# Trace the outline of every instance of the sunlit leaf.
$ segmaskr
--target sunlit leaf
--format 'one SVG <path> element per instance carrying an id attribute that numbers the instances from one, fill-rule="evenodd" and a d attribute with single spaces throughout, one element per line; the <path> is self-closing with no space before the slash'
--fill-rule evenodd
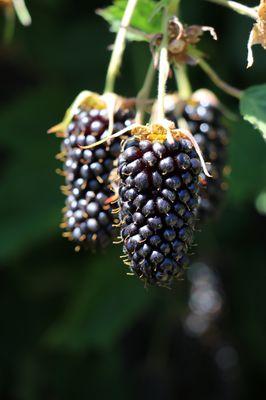
<path id="1" fill-rule="evenodd" d="M 266 83 L 261 85 L 253 86 L 246 90 L 241 98 L 240 103 L 240 111 L 244 118 L 244 119 L 248 121 L 262 132 L 264 139 L 266 139 Z"/>
<path id="2" fill-rule="evenodd" d="M 161 28 L 161 20 L 162 16 L 161 9 L 161 5 L 158 1 L 150 0 L 142 0 L 138 2 L 133 15 L 131 23 L 131 27 L 137 31 L 128 31 L 128 40 L 147 40 L 146 34 L 155 34 L 160 32 Z M 96 11 L 110 24 L 112 31 L 116 32 L 120 25 L 127 2 L 127 0 L 116 0 L 113 5 L 101 10 Z"/>
<path id="3" fill-rule="evenodd" d="M 266 174 L 266 144 L 260 135 L 254 135 L 252 126 L 246 122 L 242 121 L 237 121 L 239 122 L 230 123 L 230 131 L 231 135 L 229 149 L 229 164 L 232 170 L 232 171 L 229 177 L 229 192 L 228 194 L 231 201 L 238 203 L 244 203 L 248 201 L 253 202 L 260 191 L 265 188 Z"/>

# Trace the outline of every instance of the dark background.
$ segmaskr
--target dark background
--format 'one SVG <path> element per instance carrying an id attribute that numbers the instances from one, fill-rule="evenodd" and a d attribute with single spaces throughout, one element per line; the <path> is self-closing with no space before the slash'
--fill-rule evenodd
<path id="1" fill-rule="evenodd" d="M 259 133 L 240 120 L 230 123 L 231 137 L 229 160 L 232 170 L 226 204 L 218 220 L 205 226 L 198 233 L 192 267 L 187 277 L 172 290 L 150 288 L 144 290 L 142 282 L 126 276 L 126 270 L 119 258 L 121 248 L 113 244 L 104 254 L 74 253 L 72 244 L 62 238 L 59 226 L 64 199 L 59 189 L 63 181 L 54 171 L 61 166 L 54 156 L 59 151 L 60 140 L 46 134 L 47 129 L 59 121 L 78 92 L 84 89 L 102 92 L 109 55 L 107 48 L 114 39 L 107 26 L 93 11 L 109 2 L 86 0 L 27 0 L 33 21 L 32 27 L 24 28 L 17 23 L 15 36 L 10 46 L 0 45 L 0 172 L 1 186 L 0 211 L 0 400 L 9 400 L 128 399 L 202 399 L 207 400 L 230 399 L 257 399 L 265 388 L 266 345 L 265 228 L 266 146 Z M 266 52 L 259 48 L 255 49 L 256 65 L 250 70 L 246 70 L 246 43 L 252 24 L 251 20 L 203 1 L 187 0 L 183 2 L 184 21 L 195 24 L 214 25 L 220 40 L 216 43 L 206 35 L 200 46 L 209 56 L 209 61 L 225 79 L 240 88 L 265 82 Z M 137 43 L 128 45 L 117 89 L 123 95 L 135 96 L 141 85 L 150 57 L 147 45 Z M 190 71 L 194 89 L 206 86 L 214 90 L 224 103 L 236 112 L 238 103 L 216 89 L 196 67 Z"/>

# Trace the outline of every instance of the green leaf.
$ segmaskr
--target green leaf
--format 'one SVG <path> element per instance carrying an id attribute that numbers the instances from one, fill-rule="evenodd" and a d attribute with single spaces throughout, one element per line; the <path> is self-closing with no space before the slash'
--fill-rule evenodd
<path id="1" fill-rule="evenodd" d="M 238 204 L 242 203 L 253 202 L 258 194 L 265 188 L 266 174 L 266 160 L 265 156 L 266 150 L 266 144 L 261 135 L 252 135 L 253 127 L 243 120 L 242 121 L 232 122 L 230 123 L 229 132 L 231 133 L 229 149 L 229 164 L 232 168 L 232 172 L 229 177 L 229 189 L 228 196 L 231 203 Z"/>
<path id="2" fill-rule="evenodd" d="M 241 98 L 240 103 L 240 111 L 244 118 L 244 119 L 248 121 L 262 132 L 264 139 L 266 139 L 266 84 L 261 85 L 253 86 L 246 90 Z"/>
<path id="3" fill-rule="evenodd" d="M 135 29 L 140 32 L 128 32 L 127 36 L 128 40 L 134 41 L 146 41 L 148 37 L 145 37 L 145 34 L 155 34 L 161 32 L 161 22 L 162 16 L 160 4 L 158 1 L 152 0 L 142 0 L 138 2 L 133 15 L 131 23 L 131 27 Z M 97 13 L 103 17 L 110 25 L 112 31 L 117 32 L 119 28 L 124 12 L 127 2 L 127 0 L 116 0 L 113 5 L 101 10 L 98 10 Z"/>

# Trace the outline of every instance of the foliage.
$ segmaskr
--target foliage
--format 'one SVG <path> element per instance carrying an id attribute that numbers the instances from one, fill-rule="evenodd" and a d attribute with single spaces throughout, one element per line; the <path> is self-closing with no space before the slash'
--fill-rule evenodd
<path id="1" fill-rule="evenodd" d="M 240 110 L 245 120 L 249 121 L 252 124 L 262 132 L 264 138 L 266 139 L 266 100 L 265 96 L 266 90 L 266 84 L 260 85 L 250 87 L 246 90 L 241 98 L 240 105 Z"/>
<path id="2" fill-rule="evenodd" d="M 128 39 L 132 41 L 136 40 L 139 41 L 143 40 L 147 40 L 147 37 L 143 36 L 141 32 L 148 34 L 158 34 L 161 30 L 161 19 L 162 19 L 160 7 L 158 7 L 158 3 L 154 0 L 143 0 L 138 2 L 136 7 L 134 11 L 133 17 L 131 22 L 131 26 L 135 29 L 140 31 L 139 34 L 130 32 L 128 34 Z M 102 16 L 110 25 L 112 31 L 116 32 L 119 28 L 121 19 L 123 15 L 127 2 L 126 0 L 116 0 L 113 5 L 111 5 L 102 10 L 98 10 L 98 14 Z"/>

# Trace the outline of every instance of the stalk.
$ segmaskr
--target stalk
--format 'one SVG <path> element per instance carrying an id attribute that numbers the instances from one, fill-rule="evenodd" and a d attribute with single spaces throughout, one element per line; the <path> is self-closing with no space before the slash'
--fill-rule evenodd
<path id="1" fill-rule="evenodd" d="M 180 3 L 181 0 L 170 0 L 168 8 L 168 11 L 169 15 L 178 15 L 179 11 Z"/>
<path id="2" fill-rule="evenodd" d="M 13 5 L 19 20 L 20 20 L 21 24 L 25 26 L 29 26 L 31 23 L 32 22 L 31 17 L 24 1 L 25 0 L 13 0 Z"/>
<path id="3" fill-rule="evenodd" d="M 199 60 L 198 64 L 201 68 L 207 75 L 217 87 L 218 87 L 226 93 L 236 98 L 240 99 L 242 95 L 242 91 L 230 85 L 221 79 L 214 70 L 210 67 L 208 63 L 207 64 L 203 59 Z"/>
<path id="4" fill-rule="evenodd" d="M 227 7 L 242 15 L 244 15 L 251 18 L 257 21 L 258 15 L 256 8 L 252 8 L 244 5 L 240 3 L 234 1 L 218 0 L 208 0 L 208 1 Z"/>
<path id="5" fill-rule="evenodd" d="M 178 88 L 178 91 L 180 99 L 185 101 L 191 97 L 192 91 L 191 85 L 188 78 L 186 66 L 180 66 L 182 65 L 178 66 L 174 66 L 174 72 Z"/>
<path id="6" fill-rule="evenodd" d="M 5 13 L 5 24 L 3 36 L 4 43 L 8 45 L 11 41 L 14 35 L 15 27 L 15 13 L 13 8 L 12 6 L 10 7 L 6 7 L 4 11 Z"/>
<path id="7" fill-rule="evenodd" d="M 114 91 L 115 81 L 119 72 L 120 66 L 121 66 L 122 58 L 125 47 L 127 29 L 130 24 L 135 8 L 137 4 L 138 0 L 128 0 L 126 8 L 122 19 L 121 24 L 116 37 L 111 57 L 107 73 L 104 93 L 111 93 Z"/>
<path id="8" fill-rule="evenodd" d="M 157 111 L 157 121 L 161 121 L 165 118 L 164 103 L 166 92 L 166 84 L 168 77 L 169 72 L 168 49 L 168 23 L 169 17 L 167 7 L 164 10 L 162 30 L 163 32 L 163 36 L 159 52 L 159 75 L 158 88 Z"/>
<path id="9" fill-rule="evenodd" d="M 144 121 L 145 107 L 145 102 L 149 97 L 154 79 L 155 73 L 155 69 L 153 59 L 152 59 L 150 64 L 142 87 L 137 96 L 137 104 L 136 123 L 140 123 L 141 125 Z"/>

